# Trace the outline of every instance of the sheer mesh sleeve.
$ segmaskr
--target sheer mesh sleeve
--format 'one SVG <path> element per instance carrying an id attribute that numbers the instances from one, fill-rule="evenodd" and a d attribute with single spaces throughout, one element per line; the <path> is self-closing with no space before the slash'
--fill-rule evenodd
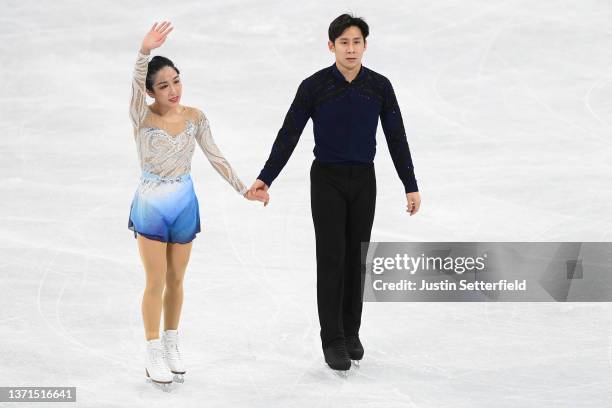
<path id="1" fill-rule="evenodd" d="M 134 130 L 134 136 L 136 136 L 139 127 L 147 112 L 146 97 L 146 90 L 145 83 L 148 67 L 149 55 L 142 54 L 139 49 L 137 60 L 134 68 L 132 82 L 132 91 L 130 105 L 130 117 Z"/>
<path id="2" fill-rule="evenodd" d="M 229 163 L 225 158 L 213 140 L 208 119 L 206 117 L 201 111 L 198 123 L 198 129 L 195 137 L 197 142 L 205 155 L 213 167 L 236 191 L 242 195 L 244 195 L 248 189 L 239 178 Z"/>

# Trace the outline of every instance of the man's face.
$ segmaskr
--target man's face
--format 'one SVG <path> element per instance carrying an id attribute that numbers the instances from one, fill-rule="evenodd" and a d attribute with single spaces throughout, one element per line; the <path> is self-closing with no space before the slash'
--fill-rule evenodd
<path id="1" fill-rule="evenodd" d="M 351 26 L 344 31 L 334 42 L 328 41 L 328 46 L 331 52 L 335 53 L 336 61 L 339 65 L 348 70 L 354 69 L 360 66 L 363 54 L 366 49 L 366 42 L 359 28 L 355 26 Z"/>

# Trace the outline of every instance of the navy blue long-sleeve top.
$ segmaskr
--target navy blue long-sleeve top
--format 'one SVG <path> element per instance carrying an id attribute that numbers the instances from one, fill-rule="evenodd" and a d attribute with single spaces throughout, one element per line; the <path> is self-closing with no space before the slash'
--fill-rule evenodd
<path id="1" fill-rule="evenodd" d="M 258 178 L 270 186 L 287 162 L 295 148 L 309 118 L 313 119 L 315 146 L 313 152 L 317 160 L 324 162 L 352 164 L 357 163 L 372 163 L 376 152 L 376 132 L 379 116 L 394 165 L 407 193 L 418 191 L 412 160 L 399 107 L 392 85 L 386 77 L 362 65 L 358 74 L 352 82 L 348 82 L 334 63 L 332 66 L 322 69 L 301 82 L 300 86 L 274 142 L 270 155 Z"/>

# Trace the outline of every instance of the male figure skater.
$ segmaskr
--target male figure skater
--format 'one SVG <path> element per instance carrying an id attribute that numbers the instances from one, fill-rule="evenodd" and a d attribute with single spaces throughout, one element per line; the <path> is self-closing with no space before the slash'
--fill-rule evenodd
<path id="1" fill-rule="evenodd" d="M 395 168 L 404 186 L 408 203 L 407 211 L 413 216 L 420 208 L 420 197 L 399 106 L 390 81 L 385 77 L 363 66 L 361 62 L 370 28 L 363 19 L 344 14 L 334 20 L 329 27 L 329 50 L 335 54 L 334 64 L 317 72 L 302 82 L 274 142 L 269 158 L 251 189 L 254 194 L 259 190 L 267 191 L 290 157 L 309 118 L 313 119 L 315 144 L 314 151 L 315 159 L 310 170 L 311 186 L 311 206 L 316 239 L 317 277 L 317 300 L 322 344 L 325 360 L 333 370 L 349 370 L 352 360 L 360 360 L 365 352 L 359 338 L 362 308 L 364 270 L 361 266 L 361 242 L 369 242 L 375 209 L 376 183 L 373 163 L 376 142 L 375 137 L 379 116 Z"/>

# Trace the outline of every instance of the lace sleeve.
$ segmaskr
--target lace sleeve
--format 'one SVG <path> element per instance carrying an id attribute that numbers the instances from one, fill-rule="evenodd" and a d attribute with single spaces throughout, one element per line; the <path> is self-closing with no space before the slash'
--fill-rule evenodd
<path id="1" fill-rule="evenodd" d="M 137 60 L 134 68 L 132 82 L 132 91 L 130 105 L 130 117 L 134 130 L 134 135 L 136 135 L 138 129 L 147 112 L 146 97 L 146 90 L 145 83 L 148 66 L 149 55 L 142 54 L 139 49 Z"/>
<path id="2" fill-rule="evenodd" d="M 196 135 L 196 140 L 204 154 L 207 158 L 213 167 L 236 191 L 242 195 L 244 195 L 248 189 L 239 178 L 229 163 L 225 158 L 213 140 L 208 119 L 206 117 L 201 111 L 198 123 L 198 127 Z"/>

